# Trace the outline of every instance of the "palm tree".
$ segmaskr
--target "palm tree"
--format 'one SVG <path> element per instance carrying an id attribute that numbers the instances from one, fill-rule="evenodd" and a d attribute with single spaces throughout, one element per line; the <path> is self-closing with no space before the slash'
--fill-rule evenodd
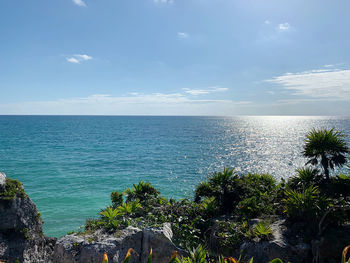
<path id="1" fill-rule="evenodd" d="M 306 135 L 304 148 L 303 155 L 309 159 L 306 164 L 316 165 L 320 163 L 323 168 L 325 175 L 326 179 L 329 179 L 329 169 L 333 169 L 337 166 L 343 166 L 346 162 L 346 154 L 350 153 L 350 149 L 349 148 L 344 140 L 345 135 L 339 131 L 334 131 L 334 129 L 326 130 L 328 129 L 320 129 L 318 130 L 314 129 Z"/>

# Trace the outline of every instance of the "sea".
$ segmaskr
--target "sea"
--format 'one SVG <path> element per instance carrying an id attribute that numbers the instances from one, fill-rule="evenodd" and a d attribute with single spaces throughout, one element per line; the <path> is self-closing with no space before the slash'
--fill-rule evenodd
<path id="1" fill-rule="evenodd" d="M 20 180 L 29 196 L 34 201 L 42 215 L 44 222 L 44 233 L 49 236 L 59 237 L 72 230 L 78 230 L 85 222 L 86 218 L 96 218 L 101 210 L 110 204 L 110 193 L 117 190 L 123 191 L 142 180 L 149 182 L 161 191 L 162 195 L 169 198 L 192 198 L 196 185 L 213 173 L 227 168 L 234 169 L 238 174 L 255 173 L 269 173 L 278 179 L 287 178 L 296 174 L 296 169 L 303 167 L 306 161 L 302 155 L 302 151 L 306 134 L 314 128 L 334 128 L 341 131 L 348 136 L 344 139 L 350 144 L 350 117 L 272 117 L 194 117 L 132 116 L 0 116 L 0 170 L 9 177 Z"/>

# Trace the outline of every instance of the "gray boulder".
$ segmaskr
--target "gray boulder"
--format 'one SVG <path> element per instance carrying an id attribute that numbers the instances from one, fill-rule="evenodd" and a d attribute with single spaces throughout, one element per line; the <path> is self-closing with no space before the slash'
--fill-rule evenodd
<path id="1" fill-rule="evenodd" d="M 153 251 L 153 263 L 159 263 L 168 262 L 172 252 L 179 249 L 171 242 L 172 232 L 169 224 L 165 224 L 160 228 L 148 228 L 143 230 L 133 227 L 128 227 L 115 233 L 110 234 L 100 231 L 87 235 L 77 235 L 79 234 L 66 235 L 57 241 L 52 258 L 53 263 L 65 262 L 66 263 L 89 263 L 102 262 L 103 254 L 107 253 L 110 262 L 122 262 L 129 248 L 133 248 L 134 252 L 132 254 L 130 262 L 137 263 L 146 263 L 151 247 Z"/>

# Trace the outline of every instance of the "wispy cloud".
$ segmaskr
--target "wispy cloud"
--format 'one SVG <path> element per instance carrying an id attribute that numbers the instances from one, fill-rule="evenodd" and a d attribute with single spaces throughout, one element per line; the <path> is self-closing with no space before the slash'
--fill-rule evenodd
<path id="1" fill-rule="evenodd" d="M 329 68 L 325 69 L 319 69 L 307 71 L 296 73 L 286 73 L 268 80 L 266 81 L 268 82 L 280 85 L 286 90 L 293 91 L 292 95 L 305 96 L 313 98 L 319 98 L 329 100 L 350 100 L 350 70 L 346 69 L 332 69 Z"/>
<path id="2" fill-rule="evenodd" d="M 175 3 L 174 2 L 173 0 L 152 0 L 156 3 L 171 4 Z"/>
<path id="3" fill-rule="evenodd" d="M 107 94 L 97 94 L 86 97 L 78 98 L 62 99 L 50 101 L 39 101 L 8 104 L 0 104 L 0 114 L 74 114 L 117 115 L 231 115 L 242 109 L 251 105 L 251 101 L 240 101 L 205 99 L 195 99 L 191 98 L 185 93 L 172 93 L 168 94 L 164 93 L 140 94 L 141 93 L 132 92 L 124 96 L 111 96 Z"/>
<path id="4" fill-rule="evenodd" d="M 277 30 L 281 32 L 289 31 L 291 27 L 289 23 L 282 23 L 277 26 Z"/>
<path id="5" fill-rule="evenodd" d="M 75 55 L 68 57 L 66 57 L 66 60 L 71 63 L 78 64 L 80 64 L 82 62 L 87 61 L 92 59 L 92 57 L 88 55 L 84 54 L 75 54 Z"/>
<path id="6" fill-rule="evenodd" d="M 187 94 L 194 95 L 194 96 L 208 94 L 216 92 L 224 92 L 228 90 L 228 88 L 212 87 L 211 88 L 205 89 L 186 89 L 188 88 L 183 89 Z"/>
<path id="7" fill-rule="evenodd" d="M 272 23 L 268 20 L 266 20 L 265 19 L 264 24 L 268 25 Z"/>
<path id="8" fill-rule="evenodd" d="M 179 38 L 188 38 L 189 36 L 189 34 L 185 32 L 178 32 L 177 35 Z"/>
<path id="9" fill-rule="evenodd" d="M 86 7 L 86 5 L 84 1 L 82 0 L 72 0 L 74 4 L 75 4 L 82 7 Z"/>

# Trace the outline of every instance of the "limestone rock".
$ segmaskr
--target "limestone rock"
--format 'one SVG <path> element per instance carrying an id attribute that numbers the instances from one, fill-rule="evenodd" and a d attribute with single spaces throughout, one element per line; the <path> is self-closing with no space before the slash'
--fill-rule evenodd
<path id="1" fill-rule="evenodd" d="M 110 234 L 98 231 L 90 235 L 78 235 L 76 234 L 64 236 L 56 243 L 52 259 L 54 263 L 64 262 L 67 263 L 87 263 L 102 262 L 103 254 L 107 253 L 110 262 L 122 262 L 129 248 L 133 248 L 136 253 L 132 254 L 130 262 L 137 263 L 147 262 L 147 258 L 152 247 L 153 251 L 153 263 L 159 263 L 168 262 L 172 251 L 179 250 L 171 241 L 172 235 L 170 224 L 165 224 L 160 228 L 149 228 L 142 230 L 138 228 L 128 227 L 113 234 Z"/>
<path id="2" fill-rule="evenodd" d="M 68 263 L 79 262 L 89 263 L 102 262 L 104 253 L 107 253 L 110 262 L 121 262 L 125 256 L 129 248 L 133 248 L 136 251 L 141 251 L 142 231 L 137 228 L 129 227 L 114 234 L 107 234 L 99 231 L 91 235 L 77 235 L 79 234 L 66 235 L 57 241 L 52 258 L 54 263 L 64 262 Z M 132 255 L 130 262 L 138 262 L 138 256 Z"/>
<path id="3" fill-rule="evenodd" d="M 0 261 L 8 261 L 13 262 L 17 260 L 24 263 L 31 262 L 47 262 L 52 253 L 55 239 L 47 238 L 42 234 L 42 221 L 34 203 L 26 196 L 15 197 L 17 198 L 10 199 L 0 198 Z M 3 172 L 0 177 L 5 178 Z"/>
<path id="4" fill-rule="evenodd" d="M 6 179 L 6 174 L 1 172 L 0 173 L 0 191 L 3 191 L 5 187 Z"/>
<path id="5" fill-rule="evenodd" d="M 172 232 L 170 223 L 165 223 L 162 228 L 154 229 L 156 228 L 147 228 L 143 230 L 142 249 L 143 247 L 141 259 L 141 263 L 147 262 L 147 258 L 151 247 L 153 251 L 152 261 L 161 263 L 162 262 L 168 262 L 171 254 L 175 251 L 181 252 L 172 242 L 173 233 Z"/>

